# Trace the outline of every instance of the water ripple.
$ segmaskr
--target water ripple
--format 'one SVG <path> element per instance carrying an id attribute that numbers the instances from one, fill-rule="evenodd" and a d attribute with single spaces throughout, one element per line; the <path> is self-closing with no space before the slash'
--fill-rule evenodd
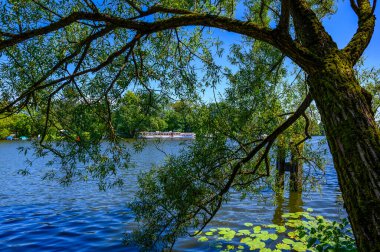
<path id="1" fill-rule="evenodd" d="M 101 251 L 137 251 L 137 247 L 123 247 L 124 234 L 129 232 L 137 226 L 133 221 L 133 216 L 125 204 L 131 200 L 136 189 L 136 175 L 142 170 L 148 169 L 152 160 L 163 160 L 163 154 L 152 145 L 143 151 L 132 156 L 137 163 L 136 167 L 130 169 L 125 176 L 129 182 L 123 190 L 113 189 L 106 192 L 99 192 L 96 183 L 74 184 L 67 187 L 63 187 L 51 181 L 42 181 L 44 162 L 38 163 L 32 168 L 31 175 L 24 177 L 17 174 L 17 170 L 24 167 L 25 157 L 19 155 L 16 148 L 29 143 L 8 143 L 0 142 L 0 183 L 2 187 L 0 194 L 0 251 Z M 240 194 L 233 192 L 231 201 L 223 206 L 208 227 L 225 226 L 223 227 L 243 228 L 243 222 L 253 222 L 257 224 L 268 224 L 276 219 L 276 213 L 291 211 L 292 205 L 291 201 L 298 200 L 301 209 L 314 208 L 316 214 L 321 214 L 331 219 L 336 219 L 345 215 L 342 209 L 342 203 L 335 172 L 332 166 L 332 157 L 328 155 L 327 175 L 321 192 L 312 191 L 299 198 L 289 195 L 285 195 L 284 201 L 279 205 L 274 204 L 274 195 L 270 192 L 264 193 L 264 197 L 254 197 L 250 199 L 240 200 Z M 198 242 L 192 238 L 181 238 L 174 248 L 178 251 L 197 251 L 210 249 L 207 244 Z M 175 153 L 179 148 L 178 142 L 169 142 L 162 146 L 165 151 Z M 327 148 L 327 145 L 321 147 Z"/>

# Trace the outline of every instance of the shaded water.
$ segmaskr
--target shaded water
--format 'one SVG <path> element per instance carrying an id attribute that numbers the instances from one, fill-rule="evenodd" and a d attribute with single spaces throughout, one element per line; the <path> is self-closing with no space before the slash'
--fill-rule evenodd
<path id="1" fill-rule="evenodd" d="M 136 251 L 137 248 L 123 246 L 122 241 L 126 232 L 130 232 L 135 226 L 132 215 L 126 205 L 128 201 L 132 199 L 136 188 L 137 175 L 142 171 L 149 169 L 151 164 L 161 162 L 164 158 L 164 153 L 153 144 L 149 144 L 142 152 L 133 154 L 132 158 L 136 166 L 128 170 L 125 175 L 126 184 L 122 190 L 115 188 L 101 193 L 95 183 L 75 183 L 67 187 L 63 187 L 52 181 L 42 181 L 44 160 L 37 161 L 31 169 L 31 175 L 25 176 L 18 175 L 17 171 L 25 167 L 23 155 L 18 153 L 17 147 L 30 144 L 25 142 L 0 142 L 0 251 L 105 251 Z M 240 200 L 240 194 L 233 193 L 231 201 L 222 207 L 208 228 L 216 226 L 220 227 L 243 228 L 243 223 L 265 224 L 281 222 L 280 216 L 284 212 L 302 211 L 302 209 L 313 208 L 315 213 L 322 215 L 329 219 L 337 219 L 345 215 L 340 198 L 337 181 L 330 154 L 326 153 L 327 162 L 326 173 L 321 192 L 312 191 L 302 195 L 296 193 L 286 194 L 284 198 L 278 197 L 276 206 L 276 197 L 269 191 L 264 193 L 264 197 Z M 196 251 L 209 249 L 208 244 L 198 242 L 193 238 L 186 237 L 179 240 L 174 249 L 178 251 Z M 173 140 L 160 144 L 160 148 L 167 153 L 178 153 L 181 143 Z M 319 138 L 313 138 L 310 143 L 315 145 Z M 320 148 L 328 148 L 325 144 Z"/>

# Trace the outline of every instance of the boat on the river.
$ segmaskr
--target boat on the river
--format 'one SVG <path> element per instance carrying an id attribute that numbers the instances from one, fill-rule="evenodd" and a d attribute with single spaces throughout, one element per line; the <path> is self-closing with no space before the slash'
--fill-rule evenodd
<path id="1" fill-rule="evenodd" d="M 166 132 L 157 131 L 153 132 L 139 132 L 138 138 L 150 139 L 195 139 L 196 134 L 191 132 L 171 132 L 173 131 Z"/>

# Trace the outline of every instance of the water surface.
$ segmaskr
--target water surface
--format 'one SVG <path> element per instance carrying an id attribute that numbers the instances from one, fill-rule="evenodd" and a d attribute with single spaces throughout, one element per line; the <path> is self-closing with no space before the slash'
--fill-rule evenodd
<path id="1" fill-rule="evenodd" d="M 47 160 L 37 160 L 32 167 L 28 176 L 22 176 L 17 173 L 19 169 L 25 168 L 26 157 L 18 153 L 17 147 L 28 145 L 28 142 L 0 142 L 0 251 L 138 251 L 136 247 L 125 247 L 122 243 L 125 233 L 129 232 L 136 226 L 127 204 L 133 197 L 136 187 L 137 175 L 142 171 L 149 169 L 151 165 L 162 162 L 165 156 L 164 152 L 176 154 L 181 148 L 180 141 L 168 141 L 160 144 L 158 149 L 154 143 L 149 143 L 143 151 L 132 155 L 132 160 L 137 164 L 133 167 L 128 169 L 124 177 L 126 184 L 122 189 L 116 188 L 110 189 L 105 192 L 99 191 L 96 183 L 77 183 L 64 187 L 53 181 L 45 181 L 41 179 L 45 172 L 44 165 Z M 240 193 L 233 193 L 231 201 L 222 208 L 207 228 L 217 227 L 244 228 L 243 223 L 266 224 L 280 221 L 279 216 L 284 212 L 302 211 L 302 209 L 313 208 L 316 214 L 320 214 L 329 219 L 337 219 L 345 215 L 342 205 L 337 179 L 332 163 L 331 155 L 327 152 L 326 178 L 322 182 L 322 191 L 313 191 L 302 194 L 286 194 L 284 198 L 277 202 L 272 192 L 268 190 L 263 197 L 240 200 Z M 177 243 L 174 250 L 181 251 L 197 251 L 210 249 L 207 243 L 199 243 L 195 238 L 183 237 Z M 316 145 L 318 138 L 313 138 L 310 143 Z M 320 147 L 326 149 L 326 144 Z"/>

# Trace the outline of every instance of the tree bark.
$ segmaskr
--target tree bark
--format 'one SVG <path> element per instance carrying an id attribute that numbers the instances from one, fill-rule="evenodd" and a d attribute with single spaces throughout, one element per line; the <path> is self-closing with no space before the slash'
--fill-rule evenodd
<path id="1" fill-rule="evenodd" d="M 310 74 L 308 79 L 311 93 L 320 112 L 322 121 L 325 127 L 327 140 L 333 157 L 335 168 L 337 172 L 340 186 L 345 204 L 358 246 L 360 251 L 380 251 L 380 144 L 379 129 L 375 122 L 371 107 L 371 96 L 358 84 L 351 64 L 344 54 L 339 51 L 326 57 L 320 67 L 314 73 Z"/>

